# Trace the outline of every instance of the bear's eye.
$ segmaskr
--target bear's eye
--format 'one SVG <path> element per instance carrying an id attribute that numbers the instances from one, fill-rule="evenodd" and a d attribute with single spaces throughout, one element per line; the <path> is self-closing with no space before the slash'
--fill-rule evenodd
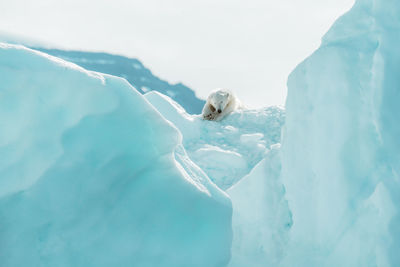
<path id="1" fill-rule="evenodd" d="M 214 106 L 212 105 L 210 105 L 210 110 L 213 112 L 217 111 L 216 110 Z"/>

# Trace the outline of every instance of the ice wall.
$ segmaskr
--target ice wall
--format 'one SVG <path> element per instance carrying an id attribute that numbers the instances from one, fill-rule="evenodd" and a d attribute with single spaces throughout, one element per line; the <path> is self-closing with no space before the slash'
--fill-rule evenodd
<path id="1" fill-rule="evenodd" d="M 283 179 L 290 208 L 293 214 L 293 226 L 290 233 L 289 253 L 285 260 L 285 266 L 400 266 L 400 219 L 399 215 L 400 205 L 400 72 L 400 2 L 392 0 L 359 0 L 352 9 L 338 20 L 324 37 L 320 48 L 296 68 L 288 80 L 287 116 L 283 144 Z"/>
<path id="2" fill-rule="evenodd" d="M 181 145 L 181 135 L 146 100 L 123 79 L 87 71 L 73 64 L 21 47 L 0 43 L 0 266 L 202 266 L 225 266 L 229 260 L 231 239 L 231 202 L 187 156 Z"/>

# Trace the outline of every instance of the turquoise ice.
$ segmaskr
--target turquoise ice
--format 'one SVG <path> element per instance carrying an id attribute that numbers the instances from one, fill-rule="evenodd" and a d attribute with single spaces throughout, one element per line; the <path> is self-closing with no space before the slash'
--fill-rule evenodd
<path id="1" fill-rule="evenodd" d="M 0 86 L 0 250 L 1 266 L 225 266 L 230 259 L 231 229 L 231 202 L 186 155 L 181 145 L 181 135 L 133 88 L 123 79 L 87 71 L 75 65 L 23 47 L 0 44 L 0 71 L 2 79 Z"/>
<path id="2" fill-rule="evenodd" d="M 400 2 L 391 0 L 358 0 L 352 9 L 338 20 L 324 37 L 320 48 L 297 67 L 288 80 L 288 96 L 286 106 L 286 121 L 282 149 L 282 178 L 287 191 L 286 197 L 293 215 L 293 226 L 290 232 L 290 241 L 285 266 L 298 266 L 400 266 L 400 219 L 399 215 L 400 185 L 400 103 Z"/>
<path id="3" fill-rule="evenodd" d="M 288 78 L 288 96 L 285 110 L 278 107 L 236 111 L 220 122 L 204 121 L 197 115 L 189 115 L 178 103 L 155 91 L 142 96 L 123 79 L 85 70 L 71 63 L 22 47 L 0 44 L 0 266 L 200 266 L 205 267 L 318 266 L 400 266 L 400 120 L 400 2 L 392 0 L 358 0 L 350 11 L 338 19 L 323 39 L 321 47 L 297 67 Z"/>

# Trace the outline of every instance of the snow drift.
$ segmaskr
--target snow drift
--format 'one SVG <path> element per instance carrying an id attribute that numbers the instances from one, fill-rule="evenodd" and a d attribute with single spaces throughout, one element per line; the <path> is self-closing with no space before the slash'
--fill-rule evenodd
<path id="1" fill-rule="evenodd" d="M 0 255 L 1 266 L 223 266 L 229 261 L 231 238 L 231 205 L 229 200 L 187 156 L 181 145 L 181 135 L 135 90 L 123 79 L 88 71 L 59 59 L 23 47 L 0 44 L 0 72 L 2 76 L 0 87 Z"/>

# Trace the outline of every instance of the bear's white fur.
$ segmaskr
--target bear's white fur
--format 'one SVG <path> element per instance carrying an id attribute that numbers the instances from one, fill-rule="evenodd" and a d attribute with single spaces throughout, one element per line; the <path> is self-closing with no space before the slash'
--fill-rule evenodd
<path id="1" fill-rule="evenodd" d="M 230 90 L 222 89 L 217 89 L 210 94 L 204 107 L 202 113 L 203 119 L 208 120 L 212 120 L 219 121 L 232 112 L 240 108 L 241 108 L 241 103 L 237 98 Z"/>

